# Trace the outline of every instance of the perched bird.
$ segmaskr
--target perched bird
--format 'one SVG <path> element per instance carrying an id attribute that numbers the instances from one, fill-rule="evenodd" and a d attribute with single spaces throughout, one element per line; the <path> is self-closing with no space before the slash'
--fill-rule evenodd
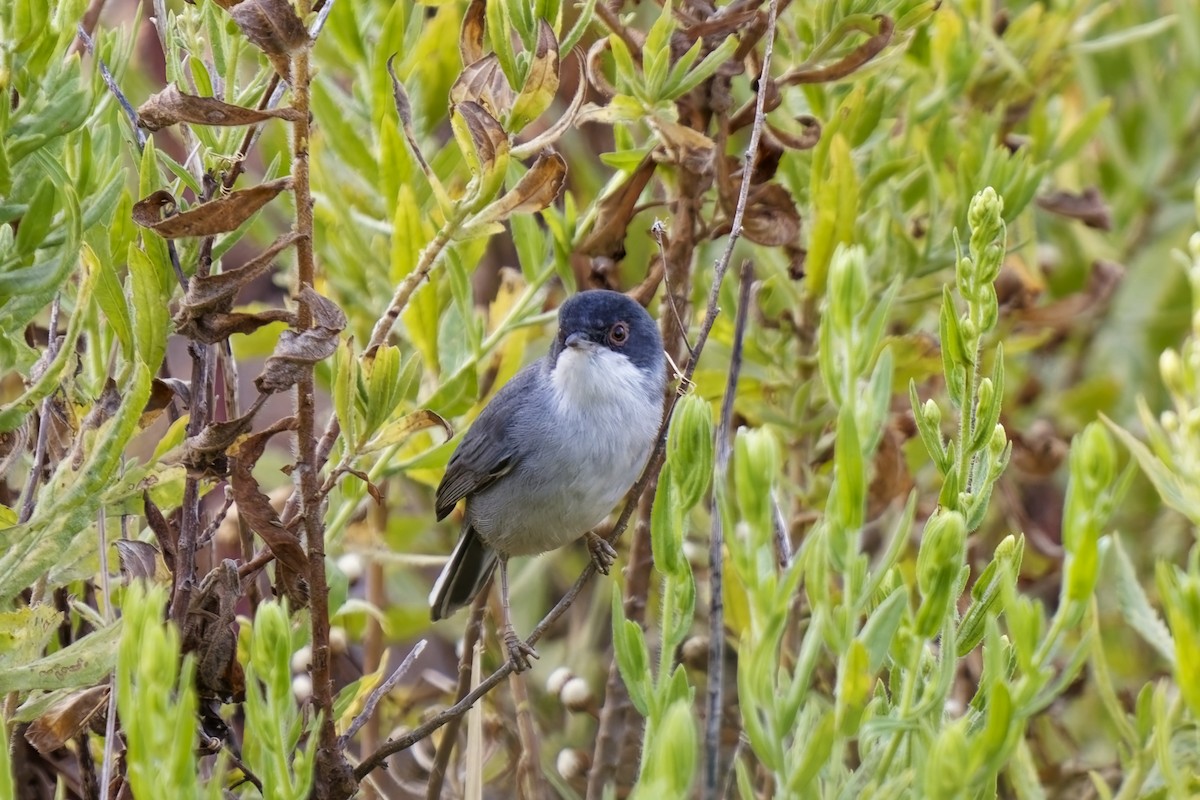
<path id="1" fill-rule="evenodd" d="M 574 295 L 560 307 L 557 336 L 547 355 L 522 370 L 495 394 L 455 449 L 436 495 L 436 516 L 441 521 L 465 498 L 465 510 L 460 538 L 430 594 L 432 620 L 440 620 L 473 601 L 499 563 L 504 642 L 516 671 L 525 670 L 536 653 L 513 629 L 509 611 L 507 560 L 513 556 L 542 554 L 586 536 L 593 563 L 606 575 L 617 554 L 592 528 L 600 524 L 636 481 L 649 458 L 661 421 L 667 373 L 661 336 L 653 319 L 640 305 L 620 292 L 593 290 Z"/>

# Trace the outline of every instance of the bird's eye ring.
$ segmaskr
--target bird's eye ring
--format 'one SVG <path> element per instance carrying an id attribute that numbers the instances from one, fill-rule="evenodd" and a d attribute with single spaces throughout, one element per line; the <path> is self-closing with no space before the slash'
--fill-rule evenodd
<path id="1" fill-rule="evenodd" d="M 629 327 L 627 323 L 622 321 L 613 325 L 609 332 L 608 337 L 609 342 L 614 346 L 621 347 L 627 342 L 629 334 Z"/>

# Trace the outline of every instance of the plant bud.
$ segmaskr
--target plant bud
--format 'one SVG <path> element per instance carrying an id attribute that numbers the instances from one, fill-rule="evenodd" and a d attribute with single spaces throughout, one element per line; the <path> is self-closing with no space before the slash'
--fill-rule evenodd
<path id="1" fill-rule="evenodd" d="M 582 677 L 571 677 L 562 687 L 559 694 L 560 701 L 567 710 L 573 712 L 585 712 L 595 710 L 595 699 L 588 684 Z"/>
<path id="2" fill-rule="evenodd" d="M 990 440 L 988 446 L 989 455 L 994 459 L 999 459 L 1008 445 L 1006 432 L 1002 424 L 997 424 L 994 429 Z"/>
<path id="3" fill-rule="evenodd" d="M 954 590 L 958 574 L 964 564 L 966 532 L 966 525 L 962 515 L 954 511 L 944 511 L 927 522 L 918 554 L 917 565 L 918 587 L 923 600 L 915 623 L 918 635 L 928 638 L 937 634 L 954 598 Z"/>
<path id="4" fill-rule="evenodd" d="M 689 509 L 700 502 L 708 488 L 712 475 L 714 459 L 714 431 L 711 406 L 694 392 L 682 397 L 678 402 L 673 413 L 668 436 L 668 458 L 672 463 L 671 475 L 679 490 L 679 501 L 683 509 Z"/>
<path id="5" fill-rule="evenodd" d="M 312 656 L 311 646 L 306 644 L 297 650 L 293 655 L 291 659 L 291 668 L 294 673 L 303 673 L 307 672 L 311 664 Z"/>
<path id="6" fill-rule="evenodd" d="M 1176 394 L 1182 394 L 1183 382 L 1183 366 L 1179 354 L 1174 350 L 1168 348 L 1161 353 L 1159 360 L 1160 374 L 1168 390 Z"/>
<path id="7" fill-rule="evenodd" d="M 932 398 L 926 401 L 922 408 L 922 417 L 931 427 L 940 428 L 942 416 L 940 408 Z"/>
<path id="8" fill-rule="evenodd" d="M 743 518 L 759 532 L 771 529 L 771 493 L 779 468 L 781 458 L 778 446 L 771 434 L 765 429 L 739 430 L 735 443 L 734 475 L 737 497 L 741 506 Z"/>
<path id="9" fill-rule="evenodd" d="M 311 698 L 313 691 L 313 683 L 310 675 L 306 674 L 300 674 L 293 677 L 291 682 L 292 692 L 298 702 L 303 703 Z"/>
<path id="10" fill-rule="evenodd" d="M 553 695 L 559 695 L 566 683 L 574 677 L 572 671 L 567 666 L 560 666 L 553 671 L 548 677 L 546 681 L 546 692 Z"/>
<path id="11" fill-rule="evenodd" d="M 567 748 L 560 751 L 556 759 L 556 770 L 566 781 L 573 781 L 584 777 L 589 767 L 589 758 L 585 753 L 577 749 Z"/>

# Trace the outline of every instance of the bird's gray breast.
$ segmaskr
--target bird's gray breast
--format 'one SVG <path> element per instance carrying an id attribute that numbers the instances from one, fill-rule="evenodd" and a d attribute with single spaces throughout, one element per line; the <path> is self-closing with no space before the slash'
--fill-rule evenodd
<path id="1" fill-rule="evenodd" d="M 506 556 L 542 553 L 573 541 L 603 521 L 636 480 L 646 462 L 661 420 L 661 381 L 640 372 L 628 360 L 611 353 L 573 353 L 561 355 L 555 368 L 548 365 L 517 411 L 513 429 L 522 431 L 515 468 L 488 488 L 468 498 L 466 514 L 483 541 Z"/>

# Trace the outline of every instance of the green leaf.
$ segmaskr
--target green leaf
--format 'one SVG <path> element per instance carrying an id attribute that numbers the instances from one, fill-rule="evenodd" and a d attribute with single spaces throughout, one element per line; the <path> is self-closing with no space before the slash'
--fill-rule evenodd
<path id="1" fill-rule="evenodd" d="M 1164 659 L 1174 667 L 1176 647 L 1169 630 L 1152 606 L 1138 578 L 1137 573 L 1121 542 L 1121 537 L 1114 535 L 1106 540 L 1114 556 L 1110 561 L 1114 573 L 1116 596 L 1121 611 L 1131 628 Z"/>
<path id="2" fill-rule="evenodd" d="M 45 657 L 13 667 L 0 667 L 0 692 L 24 692 L 36 690 L 52 690 L 67 687 L 74 688 L 93 685 L 102 679 L 111 671 L 117 655 L 117 647 L 123 625 L 119 622 L 89 634 L 68 646 Z"/>
<path id="3" fill-rule="evenodd" d="M 899 586 L 878 606 L 867 621 L 858 637 L 865 647 L 869 656 L 868 667 L 872 674 L 882 666 L 908 607 L 908 587 Z"/>
<path id="4" fill-rule="evenodd" d="M 650 678 L 650 658 L 643 631 L 637 623 L 625 618 L 619 585 L 613 582 L 612 601 L 613 639 L 615 654 L 620 673 L 635 707 L 644 718 L 650 714 L 649 682 Z"/>
<path id="5" fill-rule="evenodd" d="M 137 357 L 150 368 L 157 370 L 165 355 L 170 324 L 169 311 L 167 307 L 167 298 L 163 296 L 157 268 L 144 251 L 131 244 L 128 252 L 131 289 L 131 303 L 134 339 Z"/>

